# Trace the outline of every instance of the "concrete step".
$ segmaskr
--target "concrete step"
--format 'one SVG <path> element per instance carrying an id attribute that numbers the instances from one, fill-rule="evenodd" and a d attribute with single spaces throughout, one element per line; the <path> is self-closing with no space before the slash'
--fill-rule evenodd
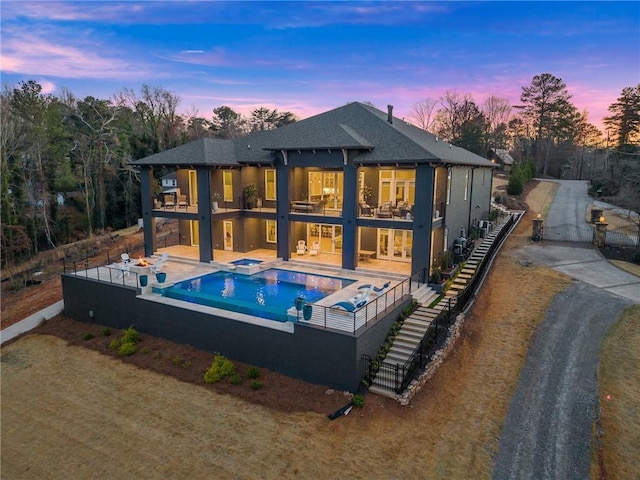
<path id="1" fill-rule="evenodd" d="M 409 354 L 402 352 L 396 352 L 390 351 L 387 355 L 385 359 L 385 361 L 386 361 L 393 364 L 397 363 L 403 365 L 409 359 L 410 355 L 410 352 Z"/>
<path id="2" fill-rule="evenodd" d="M 394 346 L 392 346 L 387 355 L 387 357 L 391 355 L 402 357 L 409 358 L 414 351 L 416 347 L 404 346 L 406 345 L 400 346 L 394 344 Z"/>
<path id="3" fill-rule="evenodd" d="M 394 341 L 399 341 L 404 343 L 415 342 L 420 342 L 424 336 L 425 331 L 424 333 L 417 331 L 407 329 L 405 330 L 401 330 L 396 337 Z"/>

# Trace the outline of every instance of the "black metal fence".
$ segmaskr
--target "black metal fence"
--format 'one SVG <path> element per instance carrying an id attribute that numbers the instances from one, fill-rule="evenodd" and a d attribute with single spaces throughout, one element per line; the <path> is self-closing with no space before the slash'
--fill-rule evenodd
<path id="1" fill-rule="evenodd" d="M 410 383 L 431 360 L 433 356 L 444 344 L 449 334 L 449 328 L 455 323 L 457 316 L 465 310 L 479 290 L 484 277 L 497 250 L 513 225 L 516 221 L 519 214 L 511 214 L 495 238 L 482 260 L 478 265 L 474 275 L 466 285 L 456 296 L 448 298 L 446 306 L 442 311 L 430 324 L 421 341 L 406 362 L 402 364 L 379 361 L 368 356 L 362 356 L 365 379 L 371 384 L 372 379 L 376 377 L 376 383 L 396 393 L 402 393 Z"/>
<path id="2" fill-rule="evenodd" d="M 605 242 L 606 245 L 610 246 L 631 247 L 640 248 L 640 225 L 633 225 L 624 227 L 608 230 L 607 230 Z"/>

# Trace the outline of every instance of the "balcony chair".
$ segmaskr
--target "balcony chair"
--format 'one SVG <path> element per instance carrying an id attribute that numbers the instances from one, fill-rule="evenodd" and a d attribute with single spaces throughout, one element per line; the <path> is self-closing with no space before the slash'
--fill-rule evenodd
<path id="1" fill-rule="evenodd" d="M 178 207 L 180 208 L 184 207 L 186 210 L 188 206 L 187 198 L 187 195 L 185 194 L 179 194 L 178 197 Z"/>
<path id="2" fill-rule="evenodd" d="M 310 256 L 318 256 L 319 254 L 320 248 L 319 243 L 318 241 L 314 241 L 309 251 Z"/>
<path id="3" fill-rule="evenodd" d="M 307 248 L 305 244 L 306 243 L 305 240 L 299 240 L 297 246 L 296 251 L 297 249 L 297 255 L 304 255 L 306 251 Z"/>
<path id="4" fill-rule="evenodd" d="M 359 204 L 360 208 L 360 215 L 363 216 L 373 216 L 374 211 L 373 207 L 369 206 L 368 204 L 364 202 L 360 202 Z"/>
<path id="5" fill-rule="evenodd" d="M 173 195 L 164 195 L 164 205 L 165 209 L 168 208 L 175 208 L 175 201 Z"/>
<path id="6" fill-rule="evenodd" d="M 393 217 L 393 213 L 390 202 L 383 202 L 382 207 L 381 205 L 379 209 L 377 215 L 378 218 L 391 218 Z"/>

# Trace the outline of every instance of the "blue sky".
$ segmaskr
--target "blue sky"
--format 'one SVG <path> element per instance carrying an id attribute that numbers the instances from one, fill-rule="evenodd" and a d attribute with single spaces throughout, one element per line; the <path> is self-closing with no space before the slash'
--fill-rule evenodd
<path id="1" fill-rule="evenodd" d="M 491 93 L 518 103 L 522 86 L 528 86 L 535 74 L 551 73 L 565 82 L 577 108 L 589 110 L 589 120 L 598 126 L 624 87 L 640 84 L 640 2 L 215 2 L 203 1 L 57 2 L 1 1 L 1 72 L 3 85 L 15 86 L 19 81 L 34 79 L 55 95 L 65 87 L 79 97 L 109 98 L 126 88 L 139 92 L 143 83 L 164 88 L 180 96 L 182 113 L 197 108 L 199 115 L 210 119 L 213 108 L 226 105 L 246 115 L 259 105 L 292 112 L 302 118 L 354 101 L 369 101 L 384 111 L 392 103 L 395 116 L 410 118 L 412 105 L 425 98 L 437 99 L 447 91 L 472 94 L 478 105 Z"/>

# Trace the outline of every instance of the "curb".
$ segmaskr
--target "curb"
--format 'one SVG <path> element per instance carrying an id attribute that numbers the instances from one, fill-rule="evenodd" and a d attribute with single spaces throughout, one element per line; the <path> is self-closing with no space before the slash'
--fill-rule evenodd
<path id="1" fill-rule="evenodd" d="M 63 312 L 64 308 L 64 301 L 61 300 L 53 304 L 8 327 L 0 332 L 0 345 L 5 343 L 12 339 L 37 327 L 43 321 L 48 320 Z"/>

